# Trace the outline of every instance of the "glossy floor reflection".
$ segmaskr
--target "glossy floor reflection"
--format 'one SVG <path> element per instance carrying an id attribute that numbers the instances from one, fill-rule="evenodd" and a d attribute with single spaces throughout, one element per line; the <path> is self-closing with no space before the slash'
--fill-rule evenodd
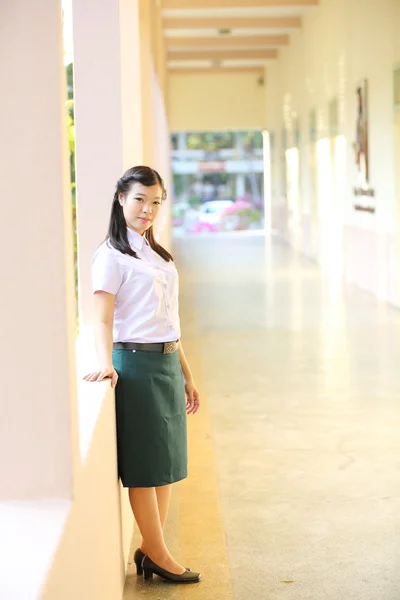
<path id="1" fill-rule="evenodd" d="M 255 600 L 399 600 L 400 530 L 400 391 L 399 378 L 400 350 L 400 313 L 354 287 L 323 279 L 317 266 L 300 257 L 278 241 L 266 245 L 262 236 L 239 234 L 179 239 L 175 252 L 181 275 L 181 310 L 185 344 L 205 399 L 205 411 L 190 423 L 190 477 L 175 493 L 167 537 L 179 560 L 202 571 L 204 579 L 200 585 L 177 588 L 158 582 L 148 585 L 129 573 L 124 597 L 173 598 Z"/>

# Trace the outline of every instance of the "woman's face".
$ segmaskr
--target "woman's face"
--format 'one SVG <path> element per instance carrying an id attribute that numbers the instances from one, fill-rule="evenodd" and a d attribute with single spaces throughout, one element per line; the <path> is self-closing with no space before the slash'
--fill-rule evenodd
<path id="1" fill-rule="evenodd" d="M 156 185 L 148 187 L 138 183 L 134 183 L 126 194 L 121 195 L 119 200 L 122 207 L 125 220 L 128 227 L 141 235 L 152 226 L 158 217 L 162 201 L 162 190 L 160 185 Z"/>

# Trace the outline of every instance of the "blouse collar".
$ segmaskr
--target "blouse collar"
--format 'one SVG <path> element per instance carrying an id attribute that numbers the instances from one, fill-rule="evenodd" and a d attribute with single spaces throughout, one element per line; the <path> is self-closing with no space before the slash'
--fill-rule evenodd
<path id="1" fill-rule="evenodd" d="M 144 244 L 148 244 L 146 239 L 145 238 L 143 234 L 143 236 L 139 234 L 133 230 L 127 227 L 128 241 L 136 247 L 137 249 L 142 250 Z"/>

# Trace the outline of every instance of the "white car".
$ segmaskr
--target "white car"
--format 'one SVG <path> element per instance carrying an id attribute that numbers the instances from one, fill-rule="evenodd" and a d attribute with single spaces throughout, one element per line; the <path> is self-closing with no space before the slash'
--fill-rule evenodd
<path id="1" fill-rule="evenodd" d="M 217 226 L 220 223 L 222 214 L 225 209 L 229 207 L 233 204 L 233 200 L 217 200 L 213 201 L 207 201 L 202 205 L 198 214 L 198 222 Z"/>

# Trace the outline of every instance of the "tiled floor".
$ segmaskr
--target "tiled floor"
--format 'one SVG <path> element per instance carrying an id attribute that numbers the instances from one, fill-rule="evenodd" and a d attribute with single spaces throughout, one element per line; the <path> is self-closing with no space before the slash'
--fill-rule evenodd
<path id="1" fill-rule="evenodd" d="M 176 489 L 166 538 L 178 559 L 203 572 L 203 581 L 198 586 L 170 586 L 158 581 L 148 585 L 129 571 L 124 600 L 141 597 L 167 599 L 187 597 L 196 600 L 400 600 L 400 313 L 354 287 L 323 280 L 316 265 L 298 256 L 278 241 L 266 244 L 261 236 L 236 235 L 180 238 L 175 245 L 181 276 L 181 311 L 185 345 L 205 400 L 202 413 L 190 420 L 190 478 Z"/>

